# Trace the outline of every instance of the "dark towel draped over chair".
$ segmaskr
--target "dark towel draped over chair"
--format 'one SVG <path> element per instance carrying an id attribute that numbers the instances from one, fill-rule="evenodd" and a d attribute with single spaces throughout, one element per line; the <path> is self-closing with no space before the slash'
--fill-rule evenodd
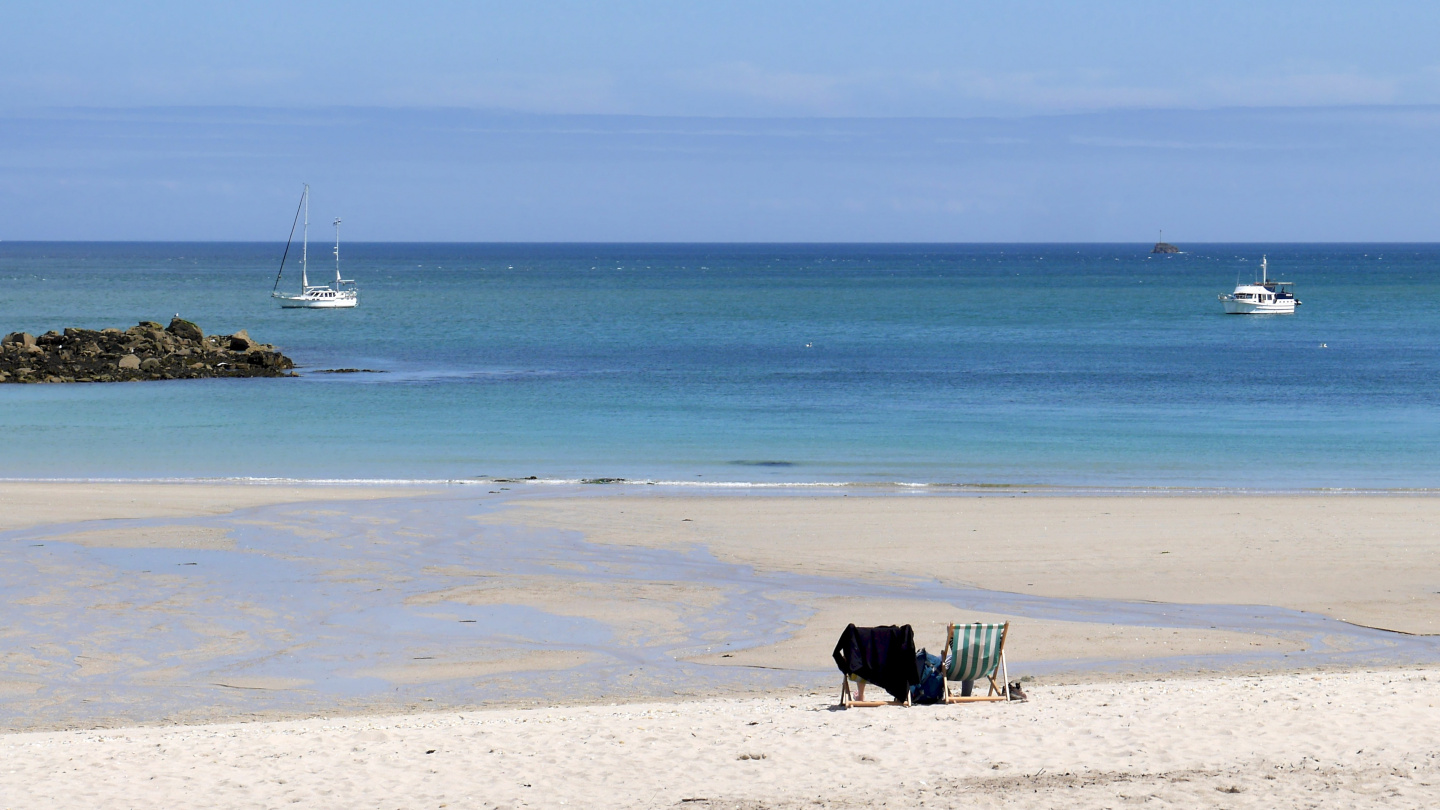
<path id="1" fill-rule="evenodd" d="M 909 694 L 910 686 L 919 682 L 913 633 L 910 625 L 899 626 L 861 627 L 851 624 L 846 627 L 835 648 L 833 657 L 842 673 L 859 677 L 884 689 L 898 701 L 905 701 Z"/>

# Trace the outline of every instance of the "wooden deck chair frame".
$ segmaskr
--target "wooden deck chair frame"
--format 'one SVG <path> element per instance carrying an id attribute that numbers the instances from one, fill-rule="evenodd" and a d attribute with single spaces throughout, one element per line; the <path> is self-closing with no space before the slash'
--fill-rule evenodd
<path id="1" fill-rule="evenodd" d="M 988 693 L 983 696 L 960 696 L 951 694 L 948 667 L 942 676 L 946 678 L 943 703 L 960 703 L 1006 701 L 1010 700 L 1008 672 L 1004 651 L 1005 644 L 1008 639 L 1009 622 L 1005 622 L 1001 627 L 1001 635 L 997 658 L 997 663 L 985 677 L 988 681 Z M 954 644 L 956 628 L 968 626 L 951 624 L 947 626 L 946 641 L 942 661 L 948 660 Z M 1001 681 L 997 684 L 996 677 L 997 672 L 1001 677 Z"/>
<path id="2" fill-rule="evenodd" d="M 848 675 L 842 675 L 842 686 L 840 700 L 841 706 L 845 708 L 860 707 L 899 706 L 910 706 L 911 704 L 908 691 L 904 701 L 895 700 L 887 701 L 870 701 L 853 699 L 850 687 L 850 682 L 853 676 L 858 683 L 869 684 L 856 676 Z"/>

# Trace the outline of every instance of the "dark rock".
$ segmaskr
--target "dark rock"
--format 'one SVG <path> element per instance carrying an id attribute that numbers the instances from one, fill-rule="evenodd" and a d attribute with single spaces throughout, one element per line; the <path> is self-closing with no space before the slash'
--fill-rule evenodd
<path id="1" fill-rule="evenodd" d="M 278 369 L 284 369 L 293 368 L 293 362 L 280 353 L 257 350 L 249 353 L 246 357 L 246 361 L 249 365 L 263 368 Z"/>
<path id="2" fill-rule="evenodd" d="M 125 335 L 132 341 L 157 343 L 163 339 L 165 332 L 159 323 L 144 321 L 139 324 L 126 330 Z"/>
<path id="3" fill-rule="evenodd" d="M 204 337 L 203 332 L 197 325 L 190 321 L 175 317 L 165 330 L 176 337 L 189 342 L 201 342 Z"/>
<path id="4" fill-rule="evenodd" d="M 244 352 L 248 351 L 256 345 L 250 338 L 247 330 L 242 330 L 230 336 L 228 346 L 230 350 Z"/>
<path id="5" fill-rule="evenodd" d="M 1161 242 L 1155 244 L 1152 250 L 1152 253 L 1159 254 L 1173 254 L 1180 253 L 1180 249 L 1176 246 L 1172 244 Z"/>
<path id="6" fill-rule="evenodd" d="M 166 329 L 148 320 L 122 331 L 111 327 L 100 331 L 69 327 L 62 332 L 50 331 L 37 338 L 25 333 L 13 332 L 0 341 L 0 383 L 75 382 L 98 382 L 235 377 L 266 377 L 293 376 L 294 362 L 270 345 L 253 341 L 245 331 L 225 336 L 205 336 L 196 324 L 177 318 Z"/>

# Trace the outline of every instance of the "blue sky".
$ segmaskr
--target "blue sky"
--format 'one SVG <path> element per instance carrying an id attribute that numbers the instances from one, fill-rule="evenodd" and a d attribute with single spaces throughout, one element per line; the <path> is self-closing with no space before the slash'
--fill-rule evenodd
<path id="1" fill-rule="evenodd" d="M 1162 226 L 1179 241 L 1440 240 L 1440 206 L 1433 200 L 1440 140 L 1440 3 L 1137 3 L 779 2 L 753 3 L 375 3 L 7 3 L 0 15 L 0 239 L 273 239 L 301 182 L 314 183 L 316 203 L 354 223 L 352 238 L 380 240 L 1142 241 Z"/>

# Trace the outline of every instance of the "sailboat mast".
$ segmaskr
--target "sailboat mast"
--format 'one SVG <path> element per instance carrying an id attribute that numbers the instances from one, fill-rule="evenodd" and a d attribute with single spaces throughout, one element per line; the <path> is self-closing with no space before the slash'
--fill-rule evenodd
<path id="1" fill-rule="evenodd" d="M 302 293 L 308 285 L 308 204 L 309 185 L 305 183 L 304 190 L 304 227 L 302 243 Z"/>
<path id="2" fill-rule="evenodd" d="M 336 278 L 337 283 L 342 281 L 340 270 L 340 230 L 341 218 L 336 217 L 333 222 L 335 229 L 336 237 L 336 241 L 334 249 Z"/>

